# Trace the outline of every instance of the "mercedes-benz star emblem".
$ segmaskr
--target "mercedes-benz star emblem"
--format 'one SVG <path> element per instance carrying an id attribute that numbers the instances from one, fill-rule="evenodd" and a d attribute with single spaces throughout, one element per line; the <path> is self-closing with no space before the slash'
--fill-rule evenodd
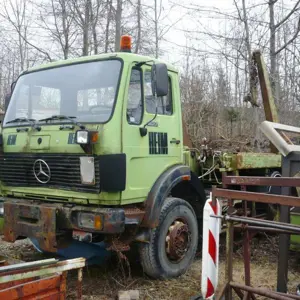
<path id="1" fill-rule="evenodd" d="M 51 177 L 51 174 L 50 169 L 48 165 L 45 161 L 41 159 L 37 159 L 34 163 L 33 168 L 33 172 L 35 177 L 39 182 L 44 184 L 48 183 Z"/>

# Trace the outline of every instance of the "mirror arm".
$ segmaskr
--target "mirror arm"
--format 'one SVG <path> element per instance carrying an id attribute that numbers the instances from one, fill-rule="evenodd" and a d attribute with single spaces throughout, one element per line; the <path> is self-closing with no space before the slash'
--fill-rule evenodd
<path id="1" fill-rule="evenodd" d="M 139 128 L 140 132 L 140 135 L 143 137 L 147 135 L 147 128 L 146 128 L 151 122 L 155 120 L 157 116 L 158 110 L 157 105 L 156 107 L 156 111 L 154 117 L 149 121 L 142 127 Z"/>

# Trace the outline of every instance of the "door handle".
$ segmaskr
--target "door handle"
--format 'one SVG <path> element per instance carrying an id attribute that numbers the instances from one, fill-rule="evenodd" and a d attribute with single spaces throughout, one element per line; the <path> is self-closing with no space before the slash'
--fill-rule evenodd
<path id="1" fill-rule="evenodd" d="M 176 145 L 180 144 L 180 140 L 178 140 L 174 138 L 169 142 L 172 144 L 176 144 Z"/>

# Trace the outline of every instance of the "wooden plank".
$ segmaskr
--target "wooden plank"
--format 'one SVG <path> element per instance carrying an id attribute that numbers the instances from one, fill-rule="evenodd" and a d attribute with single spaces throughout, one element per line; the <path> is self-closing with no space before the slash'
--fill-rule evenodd
<path id="1" fill-rule="evenodd" d="M 13 300 L 30 298 L 31 299 L 42 299 L 41 295 L 46 295 L 53 296 L 58 295 L 57 298 L 50 298 L 53 299 L 57 299 L 61 292 L 60 287 L 62 280 L 62 275 L 52 276 L 48 278 L 36 280 L 34 281 L 28 282 L 15 286 L 0 291 L 0 299 L 8 299 Z M 46 299 L 48 298 L 43 298 Z M 63 299 L 65 298 L 60 298 Z"/>

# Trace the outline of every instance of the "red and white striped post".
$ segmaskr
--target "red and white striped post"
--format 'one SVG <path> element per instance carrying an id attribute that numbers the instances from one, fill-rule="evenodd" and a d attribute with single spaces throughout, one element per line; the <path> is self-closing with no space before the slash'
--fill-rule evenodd
<path id="1" fill-rule="evenodd" d="M 220 205 L 218 200 L 216 198 L 216 206 L 213 206 L 211 193 L 209 198 L 206 202 L 203 213 L 203 233 L 202 256 L 202 280 L 201 287 L 202 295 L 204 299 L 213 299 L 217 287 L 218 281 L 218 275 L 219 253 L 219 238 L 221 226 L 221 218 L 215 218 L 210 215 L 217 215 L 221 214 Z"/>

